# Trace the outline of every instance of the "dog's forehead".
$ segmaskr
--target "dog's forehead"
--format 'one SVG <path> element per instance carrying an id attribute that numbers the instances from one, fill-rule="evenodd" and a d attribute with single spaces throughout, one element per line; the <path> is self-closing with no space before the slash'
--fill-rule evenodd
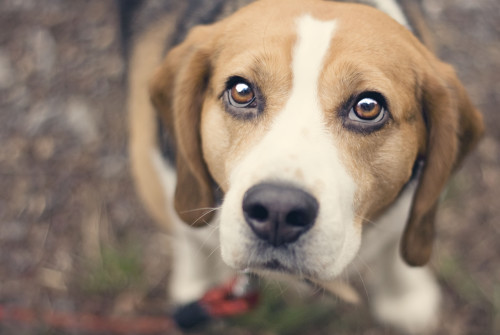
<path id="1" fill-rule="evenodd" d="M 284 41 L 294 38 L 297 32 L 297 20 L 304 15 L 309 15 L 320 21 L 328 21 L 335 20 L 342 24 L 338 28 L 338 30 L 354 39 L 361 37 L 368 37 L 373 41 L 388 39 L 388 42 L 393 42 L 401 38 L 405 38 L 409 35 L 409 31 L 390 17 L 378 10 L 366 5 L 314 0 L 259 0 L 238 11 L 224 20 L 222 26 L 222 31 L 218 39 L 219 44 L 240 46 L 244 49 L 259 46 L 264 39 L 275 39 Z M 360 42 L 367 43 L 368 41 L 362 38 Z"/>
<path id="2" fill-rule="evenodd" d="M 382 12 L 363 5 L 311 0 L 260 0 L 237 12 L 222 22 L 216 41 L 216 63 L 215 70 L 219 78 L 218 86 L 222 87 L 229 76 L 239 75 L 251 80 L 268 72 L 272 72 L 272 76 L 279 74 L 285 77 L 290 70 L 295 45 L 298 38 L 298 21 L 305 16 L 310 16 L 319 21 L 336 21 L 336 26 L 326 58 L 322 60 L 325 67 L 333 63 L 346 63 L 351 67 L 359 65 L 362 71 L 372 67 L 397 79 L 406 71 L 409 75 L 417 62 L 415 48 L 416 40 L 407 29 Z"/>

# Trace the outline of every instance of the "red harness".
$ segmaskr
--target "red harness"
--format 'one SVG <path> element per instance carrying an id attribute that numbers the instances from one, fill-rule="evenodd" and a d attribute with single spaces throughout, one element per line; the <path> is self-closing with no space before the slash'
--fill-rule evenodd
<path id="1" fill-rule="evenodd" d="M 210 290 L 199 300 L 180 307 L 174 315 L 174 319 L 179 327 L 185 329 L 191 328 L 206 322 L 211 319 L 239 315 L 247 312 L 253 308 L 258 302 L 259 295 L 255 276 L 242 274 L 237 276 L 227 283 L 219 287 L 214 288 Z"/>

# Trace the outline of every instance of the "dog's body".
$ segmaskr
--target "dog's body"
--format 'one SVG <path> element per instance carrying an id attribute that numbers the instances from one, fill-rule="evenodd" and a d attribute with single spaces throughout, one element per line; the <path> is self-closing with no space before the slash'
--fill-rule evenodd
<path id="1" fill-rule="evenodd" d="M 130 57 L 130 140 L 133 171 L 140 195 L 153 217 L 175 236 L 173 248 L 174 256 L 170 293 L 173 301 L 180 304 L 198 299 L 210 286 L 221 282 L 238 270 L 314 283 L 352 301 L 358 300 L 356 294 L 339 280 L 369 266 L 372 310 L 378 318 L 407 332 L 416 333 L 430 329 L 437 320 L 439 293 L 435 280 L 426 268 L 406 265 L 423 265 L 428 261 L 432 247 L 433 221 L 439 196 L 449 176 L 482 133 L 481 117 L 471 105 L 463 88 L 450 68 L 439 61 L 409 32 L 410 28 L 428 42 L 427 35 L 410 24 L 421 20 L 409 19 L 395 1 L 368 1 L 392 17 L 365 6 L 309 0 L 260 0 L 227 17 L 237 7 L 252 1 L 236 1 L 225 7 L 221 1 L 206 2 L 226 18 L 212 25 L 194 28 L 180 45 L 171 50 L 162 62 L 164 46 L 178 42 L 172 32 L 183 25 L 177 19 L 190 10 L 182 3 L 170 7 L 170 13 L 150 25 L 136 39 Z M 159 118 L 163 129 L 158 132 Z"/>

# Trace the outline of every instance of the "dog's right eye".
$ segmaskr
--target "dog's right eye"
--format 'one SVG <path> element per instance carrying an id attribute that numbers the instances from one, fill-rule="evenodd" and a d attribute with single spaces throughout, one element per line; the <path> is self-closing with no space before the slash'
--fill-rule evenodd
<path id="1" fill-rule="evenodd" d="M 255 95 L 251 86 L 244 82 L 238 82 L 231 87 L 228 93 L 229 95 L 229 101 L 232 105 L 236 107 L 243 108 L 250 106 L 255 99 Z"/>
<path id="2" fill-rule="evenodd" d="M 224 93 L 222 94 L 222 98 L 225 104 L 228 113 L 239 119 L 251 119 L 257 116 L 263 110 L 263 98 L 258 89 L 253 86 L 248 80 L 238 76 L 235 76 L 228 79 Z"/>

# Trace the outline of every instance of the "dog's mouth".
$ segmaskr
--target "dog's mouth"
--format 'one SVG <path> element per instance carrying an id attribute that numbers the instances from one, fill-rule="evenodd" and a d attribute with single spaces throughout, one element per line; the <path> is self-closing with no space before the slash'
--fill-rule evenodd
<path id="1" fill-rule="evenodd" d="M 261 266 L 263 269 L 275 271 L 291 273 L 294 272 L 286 266 L 282 264 L 279 260 L 275 259 L 272 260 L 265 263 Z"/>
<path id="2" fill-rule="evenodd" d="M 254 252 L 248 253 L 247 258 L 242 262 L 246 266 L 239 269 L 246 271 L 266 276 L 281 276 L 298 278 L 309 277 L 316 278 L 318 274 L 315 269 L 309 266 L 308 257 L 304 254 L 300 245 L 287 244 L 279 247 L 273 247 L 268 244 L 260 241 L 251 247 Z"/>
<path id="3" fill-rule="evenodd" d="M 277 259 L 272 259 L 265 262 L 252 264 L 248 269 L 248 271 L 257 273 L 268 274 L 290 275 L 295 277 L 300 274 L 302 276 L 304 275 L 305 271 L 297 266 L 292 266 L 284 264 L 283 262 Z"/>

